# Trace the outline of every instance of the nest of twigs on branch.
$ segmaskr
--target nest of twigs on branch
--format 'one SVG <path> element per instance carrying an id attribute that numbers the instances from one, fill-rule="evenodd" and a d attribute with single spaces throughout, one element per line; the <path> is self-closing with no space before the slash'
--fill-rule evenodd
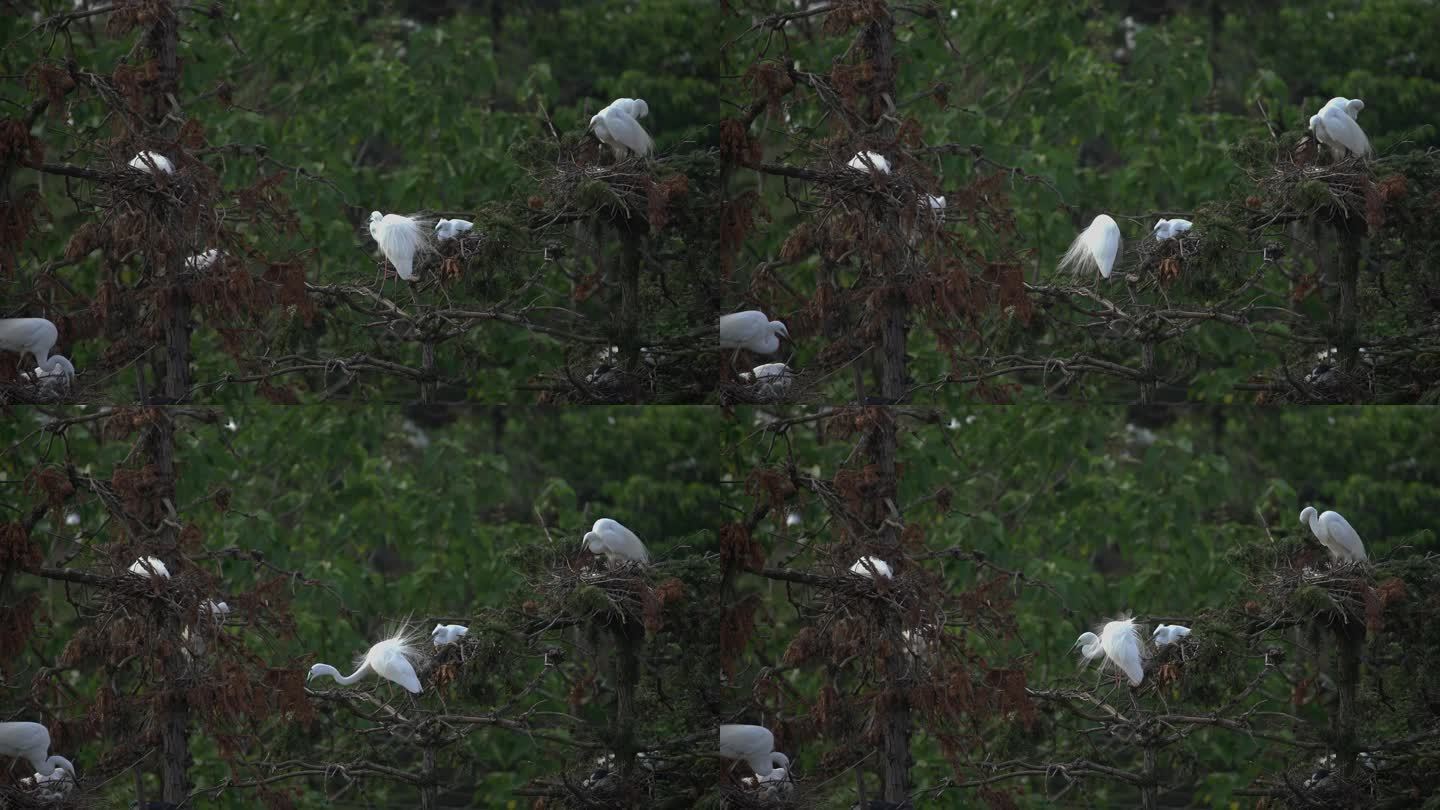
<path id="1" fill-rule="evenodd" d="M 714 371 L 711 362 L 697 361 L 694 347 L 672 350 L 664 346 L 643 347 L 628 367 L 622 352 L 616 347 L 595 348 L 587 346 L 570 352 L 567 362 L 554 381 L 560 385 L 559 389 L 550 391 L 543 399 L 546 404 L 620 404 L 639 400 L 674 404 L 699 402 L 713 385 Z"/>
<path id="2" fill-rule="evenodd" d="M 596 217 L 627 228 L 648 227 L 657 231 L 667 224 L 671 207 L 684 201 L 689 193 L 689 181 L 683 166 L 676 158 L 657 155 L 642 158 L 632 155 L 619 161 L 590 134 L 579 137 L 567 137 L 556 143 L 546 143 L 544 159 L 531 170 L 539 192 L 530 199 L 530 207 L 538 216 L 556 221 L 583 220 Z"/>
<path id="3" fill-rule="evenodd" d="M 88 402 L 92 399 L 91 393 L 82 385 L 78 373 L 76 379 L 68 382 L 59 376 L 47 376 L 32 380 L 28 376 L 17 374 L 12 378 L 0 379 L 0 407 L 16 405 L 52 405 Z M 4 356 L 0 356 L 0 368 L 9 368 L 13 371 L 13 366 L 7 363 Z"/>
<path id="4" fill-rule="evenodd" d="M 810 800 L 799 785 L 789 781 L 765 783 L 756 783 L 753 777 L 746 777 L 742 780 L 721 786 L 721 807 L 725 810 L 776 810 L 776 808 L 786 808 L 792 810 L 817 806 L 817 802 Z"/>
<path id="5" fill-rule="evenodd" d="M 650 568 L 634 564 L 615 565 L 587 553 L 549 569 L 534 587 L 549 609 L 542 611 L 547 615 L 573 619 L 583 623 L 638 625 L 644 623 L 648 608 L 657 598 L 651 583 Z"/>
<path id="6" fill-rule="evenodd" d="M 84 795 L 83 790 L 71 783 L 68 792 L 52 789 L 50 783 L 42 783 L 35 786 L 0 785 L 0 808 L 7 810 L 76 810 L 80 808 L 98 808 L 112 806 Z"/>
<path id="7" fill-rule="evenodd" d="M 822 381 L 824 374 L 802 373 L 792 370 L 782 377 L 761 378 L 753 381 L 739 378 L 722 382 L 718 389 L 720 404 L 725 406 L 813 402 L 819 399 L 818 387 Z"/>
<path id="8" fill-rule="evenodd" d="M 1317 623 L 1328 626 L 1364 629 L 1367 618 L 1367 595 L 1371 593 L 1372 570 L 1369 563 L 1348 563 L 1332 560 L 1324 549 L 1300 537 L 1275 543 L 1238 547 L 1230 553 L 1250 569 L 1250 582 L 1257 596 L 1244 607 L 1253 622 Z"/>
<path id="9" fill-rule="evenodd" d="M 1254 178 L 1262 196 L 1253 207 L 1263 212 L 1282 212 L 1290 218 L 1297 216 L 1303 218 L 1316 217 L 1324 221 L 1365 221 L 1374 206 L 1384 205 L 1366 162 L 1354 157 L 1336 160 L 1324 148 L 1317 152 L 1307 147 L 1308 136 L 1301 139 L 1290 159 L 1281 158 L 1270 163 L 1268 173 Z"/>

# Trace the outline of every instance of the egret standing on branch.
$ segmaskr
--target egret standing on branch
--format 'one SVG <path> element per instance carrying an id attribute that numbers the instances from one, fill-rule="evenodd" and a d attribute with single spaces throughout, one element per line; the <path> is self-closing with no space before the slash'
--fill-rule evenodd
<path id="1" fill-rule="evenodd" d="M 1081 654 L 1087 663 L 1103 657 L 1108 665 L 1121 671 L 1127 676 L 1132 686 L 1139 686 L 1143 680 L 1143 669 L 1139 626 L 1131 619 L 1107 622 L 1098 637 L 1092 632 L 1086 632 L 1079 637 L 1075 645 L 1080 648 Z"/>
<path id="2" fill-rule="evenodd" d="M 42 724 L 31 722 L 0 722 L 0 757 L 20 757 L 25 759 L 35 768 L 36 776 L 42 778 L 49 777 L 59 768 L 63 768 L 73 779 L 76 775 L 76 769 L 69 760 L 59 755 L 47 756 L 51 741 L 48 729 Z"/>
<path id="3" fill-rule="evenodd" d="M 756 725 L 722 724 L 719 728 L 719 749 L 721 756 L 729 759 L 746 761 L 757 776 L 763 779 L 784 779 L 790 763 L 787 756 L 774 750 L 774 735 L 769 729 Z"/>
<path id="4" fill-rule="evenodd" d="M 395 268 L 400 278 L 408 281 L 416 279 L 413 267 L 415 257 L 429 248 L 428 231 L 422 220 L 394 214 L 383 214 L 374 210 L 370 216 L 369 230 L 385 257 Z"/>
<path id="5" fill-rule="evenodd" d="M 621 98 L 614 101 L 591 118 L 588 129 L 604 144 L 611 147 L 617 160 L 623 160 L 632 152 L 644 157 L 653 151 L 654 145 L 652 138 L 638 121 L 648 115 L 648 105 L 641 99 L 631 99 Z"/>
<path id="6" fill-rule="evenodd" d="M 1333 511 L 1319 512 L 1312 506 L 1306 506 L 1300 514 L 1301 525 L 1308 525 L 1314 535 L 1330 552 L 1333 558 L 1342 562 L 1364 561 L 1368 559 L 1362 540 L 1356 531 L 1343 516 Z"/>
<path id="7" fill-rule="evenodd" d="M 43 318 L 0 319 L 0 350 L 20 353 L 22 364 L 26 354 L 32 355 L 37 365 L 36 375 L 63 374 L 68 383 L 76 374 L 75 368 L 65 356 L 50 354 L 58 338 L 58 331 L 54 323 Z"/>
<path id="8" fill-rule="evenodd" d="M 778 351 L 780 337 L 789 338 L 788 331 L 783 322 L 770 320 L 764 312 L 751 310 L 724 315 L 719 318 L 720 344 L 722 348 L 746 349 L 757 354 L 768 355 Z"/>
<path id="9" fill-rule="evenodd" d="M 1102 277 L 1108 279 L 1111 274 L 1121 246 L 1121 233 L 1115 220 L 1106 214 L 1100 214 L 1092 221 L 1091 225 L 1074 240 L 1062 259 L 1059 266 L 1061 270 L 1068 269 L 1078 273 L 1093 265 L 1099 272 Z"/>
<path id="10" fill-rule="evenodd" d="M 611 565 L 626 563 L 648 564 L 649 560 L 648 550 L 637 536 L 627 528 L 613 519 L 601 518 L 594 523 L 590 532 L 586 533 L 583 540 L 588 550 L 597 555 L 603 555 Z"/>
<path id="11" fill-rule="evenodd" d="M 322 663 L 313 664 L 307 677 L 307 682 L 319 676 L 329 676 L 341 685 L 353 684 L 371 672 L 404 688 L 414 694 L 419 694 L 422 690 L 411 659 L 419 659 L 419 653 L 401 633 L 373 645 L 359 663 L 358 667 L 351 675 L 343 677 L 333 666 Z"/>

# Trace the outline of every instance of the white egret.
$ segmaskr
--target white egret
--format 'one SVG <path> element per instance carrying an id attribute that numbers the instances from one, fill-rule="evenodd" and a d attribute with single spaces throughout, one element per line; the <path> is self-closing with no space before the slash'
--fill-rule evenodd
<path id="1" fill-rule="evenodd" d="M 26 777 L 19 780 L 18 784 L 21 790 L 32 794 L 35 799 L 47 802 L 59 802 L 74 788 L 76 781 L 75 777 L 64 765 L 57 765 L 50 774 L 44 775 L 37 772 L 31 777 Z"/>
<path id="2" fill-rule="evenodd" d="M 1121 233 L 1115 220 L 1106 214 L 1099 214 L 1092 222 L 1072 243 L 1059 264 L 1060 269 L 1081 272 L 1092 265 L 1099 271 L 1102 277 L 1108 279 L 1111 274 L 1121 246 Z"/>
<path id="3" fill-rule="evenodd" d="M 611 565 L 616 565 L 627 562 L 645 564 L 649 562 L 648 550 L 637 536 L 627 528 L 613 519 L 601 518 L 594 523 L 591 531 L 584 536 L 583 540 L 587 548 L 593 553 L 599 555 L 603 554 Z"/>
<path id="4" fill-rule="evenodd" d="M 225 617 L 231 613 L 231 609 L 226 602 L 222 601 L 217 602 L 212 600 L 206 600 L 202 607 L 218 622 L 223 622 Z"/>
<path id="5" fill-rule="evenodd" d="M 128 167 L 153 174 L 154 168 L 165 174 L 174 174 L 174 169 L 172 162 L 164 156 L 156 152 L 150 151 L 141 151 L 128 163 Z"/>
<path id="6" fill-rule="evenodd" d="M 848 569 L 851 573 L 873 579 L 875 575 L 888 579 L 893 579 L 892 569 L 884 560 L 871 556 L 863 556 Z"/>
<path id="7" fill-rule="evenodd" d="M 794 378 L 794 373 L 785 363 L 768 363 L 753 368 L 751 372 L 746 372 L 738 375 L 741 381 L 756 385 L 758 392 L 773 398 L 782 398 L 788 393 Z"/>
<path id="8" fill-rule="evenodd" d="M 81 519 L 79 513 L 72 512 L 66 515 L 65 521 L 65 525 L 71 527 L 80 525 Z"/>
<path id="9" fill-rule="evenodd" d="M 150 578 L 157 577 L 170 580 L 171 576 L 163 561 L 153 556 L 145 556 L 137 559 L 128 569 L 130 573 L 141 577 Z"/>
<path id="10" fill-rule="evenodd" d="M 329 676 L 341 685 L 350 685 L 372 672 L 378 676 L 396 683 L 412 693 L 419 694 L 422 690 L 411 659 L 419 660 L 420 654 L 404 635 L 397 635 L 374 644 L 359 662 L 357 669 L 351 675 L 342 677 L 333 666 L 322 663 L 313 664 L 307 677 L 307 681 L 320 676 Z"/>
<path id="11" fill-rule="evenodd" d="M 788 331 L 782 322 L 770 320 L 766 314 L 760 311 L 751 310 L 721 316 L 719 320 L 720 344 L 722 348 L 743 348 L 758 354 L 766 355 L 775 353 L 779 348 L 779 340 L 782 336 L 788 339 Z"/>
<path id="12" fill-rule="evenodd" d="M 440 219 L 435 226 L 436 241 L 447 241 L 473 229 L 473 222 L 459 219 Z"/>
<path id="13" fill-rule="evenodd" d="M 374 210 L 370 216 L 369 227 L 370 233 L 401 278 L 408 281 L 415 279 L 413 264 L 417 255 L 429 249 L 429 230 L 422 226 L 426 223 L 420 219 L 393 214 L 383 214 Z"/>
<path id="14" fill-rule="evenodd" d="M 873 170 L 883 174 L 890 174 L 891 168 L 889 161 L 881 154 L 870 151 L 863 151 L 858 153 L 848 162 L 847 166 L 852 169 L 864 172 Z"/>
<path id="15" fill-rule="evenodd" d="M 1370 143 L 1364 132 L 1346 106 L 1328 104 L 1318 113 L 1310 118 L 1309 127 L 1317 139 L 1328 146 L 1341 158 L 1353 153 L 1362 157 L 1368 155 L 1373 151 Z"/>
<path id="16" fill-rule="evenodd" d="M 1192 229 L 1193 223 L 1187 220 L 1179 219 L 1168 220 L 1160 219 L 1154 227 L 1153 233 L 1157 241 L 1163 241 L 1177 236 Z"/>
<path id="17" fill-rule="evenodd" d="M 460 638 L 468 634 L 468 627 L 456 624 L 448 625 L 437 624 L 432 633 L 432 641 L 436 648 L 456 642 Z"/>
<path id="18" fill-rule="evenodd" d="M 642 99 L 617 99 L 592 117 L 588 129 L 604 144 L 611 147 L 617 160 L 623 160 L 632 152 L 644 157 L 654 150 L 654 144 L 651 137 L 638 120 L 648 114 L 648 106 Z"/>
<path id="19" fill-rule="evenodd" d="M 49 777 L 59 768 L 63 768 L 73 779 L 77 772 L 74 765 L 67 758 L 57 755 L 47 756 L 51 741 L 48 729 L 42 724 L 31 722 L 0 722 L 0 757 L 18 757 L 26 759 L 35 769 L 37 777 Z"/>
<path id="20" fill-rule="evenodd" d="M 774 750 L 774 734 L 763 726 L 735 724 L 722 724 L 719 728 L 719 749 L 721 756 L 729 759 L 746 761 L 757 776 L 763 779 L 778 770 L 788 771 L 790 764 L 787 756 Z M 785 774 L 781 773 L 778 778 L 784 778 Z"/>
<path id="21" fill-rule="evenodd" d="M 1125 674 L 1133 686 L 1139 686 L 1143 679 L 1139 626 L 1131 619 L 1107 622 L 1098 637 L 1093 632 L 1086 632 L 1078 638 L 1075 646 L 1079 647 L 1083 658 L 1088 662 L 1104 657 L 1107 663 Z"/>
<path id="22" fill-rule="evenodd" d="M 1343 562 L 1364 561 L 1368 559 L 1362 540 L 1356 531 L 1343 516 L 1333 511 L 1319 512 L 1312 506 L 1306 506 L 1300 514 L 1301 525 L 1308 525 L 1314 535 L 1330 552 L 1333 558 Z"/>
<path id="23" fill-rule="evenodd" d="M 1336 97 L 1329 100 L 1322 109 L 1336 107 L 1345 112 L 1349 117 L 1358 121 L 1358 115 L 1364 108 L 1364 102 L 1360 99 L 1347 99 L 1343 97 Z"/>
<path id="24" fill-rule="evenodd" d="M 0 350 L 18 353 L 23 361 L 26 354 L 32 355 L 37 365 L 36 376 L 47 376 L 58 373 L 63 375 L 67 381 L 72 380 L 77 372 L 66 356 L 50 354 L 58 338 L 58 330 L 53 322 L 43 318 L 0 319 Z"/>
<path id="25" fill-rule="evenodd" d="M 224 426 L 224 429 L 230 432 L 237 432 L 239 427 L 239 426 L 233 417 L 230 417 Z"/>
<path id="26" fill-rule="evenodd" d="M 209 269 L 216 261 L 219 257 L 219 251 L 213 248 L 187 258 L 185 262 L 187 269 L 198 271 L 203 271 Z"/>
<path id="27" fill-rule="evenodd" d="M 1188 637 L 1191 633 L 1190 628 L 1184 626 L 1159 624 L 1152 635 L 1155 646 L 1164 646 L 1178 642 L 1181 638 Z"/>
<path id="28" fill-rule="evenodd" d="M 796 511 L 791 511 L 786 515 L 785 525 L 789 527 L 799 526 L 803 524 L 803 520 L 800 512 Z"/>

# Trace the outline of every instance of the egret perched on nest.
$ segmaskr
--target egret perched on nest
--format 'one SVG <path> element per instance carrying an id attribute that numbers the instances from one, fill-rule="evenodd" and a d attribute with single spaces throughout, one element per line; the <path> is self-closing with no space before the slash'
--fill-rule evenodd
<path id="1" fill-rule="evenodd" d="M 142 151 L 129 161 L 128 167 L 153 174 L 155 169 L 167 175 L 174 173 L 174 167 L 171 161 L 161 154 L 151 151 Z"/>
<path id="2" fill-rule="evenodd" d="M 0 320 L 0 350 L 19 353 L 23 363 L 26 354 L 32 355 L 37 365 L 36 376 L 62 375 L 68 383 L 77 374 L 73 365 L 65 356 L 50 353 L 58 339 L 58 331 L 54 323 L 44 318 L 13 318 Z"/>
<path id="3" fill-rule="evenodd" d="M 1191 633 L 1190 628 L 1184 626 L 1159 624 L 1152 635 L 1155 646 L 1164 646 L 1178 642 L 1181 638 L 1188 637 Z"/>
<path id="4" fill-rule="evenodd" d="M 380 677 L 398 684 L 413 694 L 419 694 L 422 690 L 412 662 L 420 659 L 420 653 L 402 633 L 374 644 L 360 661 L 357 669 L 351 675 L 342 677 L 333 666 L 322 663 L 313 664 L 307 677 L 307 682 L 319 676 L 329 676 L 341 685 L 353 684 L 372 672 Z"/>
<path id="5" fill-rule="evenodd" d="M 0 757 L 18 757 L 26 759 L 35 769 L 37 778 L 49 778 L 61 767 L 73 779 L 77 773 L 73 764 L 67 758 L 57 755 L 47 756 L 51 741 L 48 729 L 42 724 L 31 722 L 0 722 Z"/>
<path id="6" fill-rule="evenodd" d="M 871 556 L 865 556 L 856 561 L 849 569 L 851 573 L 873 579 L 877 575 L 886 579 L 893 579 L 892 569 L 884 560 Z"/>
<path id="7" fill-rule="evenodd" d="M 1069 269 L 1079 273 L 1092 265 L 1098 270 L 1103 278 L 1109 279 L 1121 245 L 1121 236 L 1119 228 L 1114 219 L 1105 214 L 1100 214 L 1092 221 L 1091 225 L 1074 240 L 1062 259 L 1059 266 L 1061 270 Z"/>
<path id="8" fill-rule="evenodd" d="M 782 336 L 788 339 L 788 331 L 783 322 L 770 320 L 764 312 L 751 310 L 724 315 L 719 318 L 720 344 L 722 348 L 742 348 L 758 354 L 766 355 L 775 353 L 779 348 L 779 340 Z"/>
<path id="9" fill-rule="evenodd" d="M 436 241 L 447 241 L 473 229 L 473 222 L 459 219 L 440 219 L 435 226 Z"/>
<path id="10" fill-rule="evenodd" d="M 432 640 L 435 647 L 439 647 L 456 642 L 460 638 L 468 634 L 468 627 L 460 625 L 445 625 L 437 624 L 432 633 Z"/>
<path id="11" fill-rule="evenodd" d="M 632 151 L 642 157 L 654 151 L 653 139 L 638 121 L 648 115 L 648 105 L 641 99 L 620 98 L 614 101 L 591 118 L 588 130 L 594 133 L 599 140 L 613 150 L 617 160 L 624 160 Z"/>
<path id="12" fill-rule="evenodd" d="M 872 169 L 881 174 L 890 174 L 891 168 L 889 161 L 881 154 L 870 151 L 863 151 L 856 154 L 847 164 L 848 168 L 864 172 Z"/>
<path id="13" fill-rule="evenodd" d="M 415 258 L 430 247 L 428 230 L 423 220 L 394 214 L 383 214 L 374 210 L 370 216 L 369 230 L 385 257 L 394 267 L 401 278 L 408 281 L 416 278 L 413 267 Z"/>
<path id="14" fill-rule="evenodd" d="M 141 577 L 150 578 L 158 577 L 164 579 L 170 579 L 171 575 L 163 561 L 153 556 L 145 556 L 137 559 L 128 569 L 130 573 Z"/>
<path id="15" fill-rule="evenodd" d="M 1308 525 L 1314 535 L 1330 552 L 1332 557 L 1342 562 L 1364 561 L 1368 559 L 1362 540 L 1356 531 L 1343 516 L 1333 511 L 1319 512 L 1312 506 L 1306 506 L 1300 514 L 1301 525 Z"/>
<path id="16" fill-rule="evenodd" d="M 627 528 L 613 519 L 601 518 L 594 523 L 590 532 L 586 533 L 583 540 L 588 550 L 597 555 L 604 555 L 610 564 L 632 563 L 647 564 L 649 560 L 648 550 L 637 536 Z"/>
<path id="17" fill-rule="evenodd" d="M 719 728 L 719 751 L 722 757 L 734 760 L 742 760 L 748 763 L 755 775 L 761 779 L 784 779 L 790 763 L 786 755 L 774 750 L 774 734 L 764 726 L 735 724 L 722 724 Z"/>
<path id="18" fill-rule="evenodd" d="M 1160 219 L 1154 227 L 1153 233 L 1157 241 L 1164 241 L 1177 236 L 1192 229 L 1193 223 L 1187 220 L 1179 219 L 1168 220 Z"/>
<path id="19" fill-rule="evenodd" d="M 1092 632 L 1086 632 L 1078 638 L 1075 646 L 1079 647 L 1083 658 L 1087 663 L 1102 658 L 1106 658 L 1106 664 L 1124 673 L 1132 686 L 1140 686 L 1144 677 L 1139 626 L 1131 619 L 1106 622 L 1099 637 Z"/>
<path id="20" fill-rule="evenodd" d="M 757 392 L 772 398 L 782 398 L 787 394 L 795 376 L 793 371 L 784 363 L 768 363 L 753 368 L 751 372 L 740 373 L 739 377 L 742 382 L 755 385 Z"/>
<path id="21" fill-rule="evenodd" d="M 1309 127 L 1318 141 L 1327 145 L 1341 158 L 1352 153 L 1363 157 L 1371 154 L 1373 150 L 1367 136 L 1358 124 L 1357 117 L 1364 104 L 1360 99 L 1351 100 L 1338 97 L 1328 102 L 1318 113 L 1310 118 Z"/>

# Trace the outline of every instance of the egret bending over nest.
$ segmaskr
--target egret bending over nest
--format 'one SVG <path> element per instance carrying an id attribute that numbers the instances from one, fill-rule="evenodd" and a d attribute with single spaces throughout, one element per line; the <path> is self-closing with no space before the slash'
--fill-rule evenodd
<path id="1" fill-rule="evenodd" d="M 1357 115 L 1364 105 L 1360 99 L 1350 100 L 1338 97 L 1329 102 L 1315 115 L 1310 118 L 1309 127 L 1318 141 L 1327 145 L 1341 158 L 1353 153 L 1362 157 L 1370 154 L 1373 150 L 1367 137 L 1357 122 Z"/>
<path id="2" fill-rule="evenodd" d="M 729 759 L 746 761 L 760 780 L 784 779 L 790 763 L 786 755 L 774 750 L 774 734 L 763 726 L 734 724 L 722 724 L 719 728 L 719 749 L 721 756 Z"/>
<path id="3" fill-rule="evenodd" d="M 1091 225 L 1074 240 L 1059 264 L 1061 270 L 1069 269 L 1078 273 L 1092 265 L 1099 270 L 1101 277 L 1109 279 L 1121 247 L 1121 233 L 1114 219 L 1105 214 L 1100 214 L 1092 221 Z"/>
<path id="4" fill-rule="evenodd" d="M 174 167 L 170 160 L 161 154 L 151 151 L 142 151 L 129 161 L 128 167 L 153 174 L 152 167 L 167 175 L 174 173 Z"/>
<path id="5" fill-rule="evenodd" d="M 401 278 L 408 281 L 416 278 L 413 267 L 416 256 L 429 248 L 428 230 L 423 220 L 394 214 L 383 214 L 374 210 L 370 216 L 369 230 L 384 255 L 394 267 Z"/>
<path id="6" fill-rule="evenodd" d="M 865 556 L 856 561 L 849 569 L 851 573 L 873 579 L 877 575 L 886 579 L 893 579 L 892 569 L 884 560 L 871 556 Z"/>
<path id="7" fill-rule="evenodd" d="M 43 318 L 0 319 L 0 350 L 19 353 L 22 363 L 26 354 L 32 355 L 37 365 L 36 376 L 56 374 L 62 374 L 67 382 L 74 379 L 76 372 L 72 363 L 62 355 L 51 355 L 50 353 L 58 339 L 58 331 L 54 323 Z"/>
<path id="8" fill-rule="evenodd" d="M 440 219 L 435 226 L 436 241 L 447 241 L 473 229 L 473 222 L 459 219 Z"/>
<path id="9" fill-rule="evenodd" d="M 594 523 L 591 531 L 584 536 L 583 540 L 588 550 L 597 555 L 604 555 L 610 564 L 615 565 L 627 562 L 645 564 L 649 562 L 648 550 L 637 536 L 627 528 L 613 519 L 601 518 Z"/>
<path id="10" fill-rule="evenodd" d="M 632 151 L 642 157 L 654 151 L 653 139 L 638 121 L 648 115 L 648 105 L 643 100 L 622 98 L 614 101 L 591 118 L 588 130 L 594 133 L 601 142 L 612 148 L 617 160 L 624 160 Z"/>
<path id="11" fill-rule="evenodd" d="M 1131 619 L 1106 622 L 1099 637 L 1088 631 L 1078 638 L 1075 646 L 1079 647 L 1083 658 L 1088 662 L 1102 658 L 1106 658 L 1106 664 L 1124 673 L 1132 686 L 1140 686 L 1144 677 L 1139 626 Z"/>
<path id="12" fill-rule="evenodd" d="M 432 632 L 432 641 L 436 648 L 456 642 L 460 638 L 468 634 L 468 627 L 460 625 L 445 625 L 437 624 L 435 628 Z"/>
<path id="13" fill-rule="evenodd" d="M 322 663 L 313 664 L 307 677 L 307 682 L 319 676 L 329 676 L 341 685 L 350 685 L 372 672 L 380 677 L 398 684 L 413 694 L 419 694 L 422 690 L 411 659 L 419 660 L 419 653 L 404 635 L 397 635 L 374 644 L 360 661 L 357 669 L 351 675 L 342 677 L 333 666 Z"/>
<path id="14" fill-rule="evenodd" d="M 1159 624 L 1152 635 L 1156 646 L 1165 646 L 1177 642 L 1182 638 L 1189 636 L 1191 632 L 1190 628 L 1178 625 L 1171 625 Z"/>
<path id="15" fill-rule="evenodd" d="M 153 556 L 145 556 L 137 559 L 128 569 L 129 573 L 142 577 L 151 578 L 156 577 L 169 580 L 171 576 L 163 561 Z"/>
<path id="16" fill-rule="evenodd" d="M 58 755 L 47 756 L 51 741 L 48 729 L 39 723 L 29 722 L 0 722 L 0 757 L 18 757 L 26 759 L 35 769 L 37 777 L 49 777 L 59 768 L 63 768 L 73 779 L 77 773 L 73 764 L 67 759 Z"/>
<path id="17" fill-rule="evenodd" d="M 1175 219 L 1171 220 L 1161 219 L 1154 226 L 1153 233 L 1157 241 L 1163 241 L 1177 236 L 1182 233 L 1190 231 L 1193 225 L 1189 220 Z"/>
<path id="18" fill-rule="evenodd" d="M 1368 559 L 1362 540 L 1356 531 L 1343 516 L 1333 511 L 1319 512 L 1312 506 L 1306 506 L 1300 514 L 1301 525 L 1308 525 L 1315 536 L 1330 552 L 1332 557 L 1342 562 L 1364 561 Z"/>
<path id="19" fill-rule="evenodd" d="M 720 344 L 722 348 L 742 348 L 758 354 L 767 355 L 779 351 L 779 340 L 782 336 L 788 339 L 789 335 L 784 323 L 770 320 L 764 312 L 751 310 L 724 315 L 719 318 Z"/>
<path id="20" fill-rule="evenodd" d="M 882 174 L 888 174 L 892 171 L 890 164 L 884 156 L 878 153 L 870 151 L 863 151 L 856 154 L 846 165 L 850 168 L 864 172 L 872 169 Z"/>

